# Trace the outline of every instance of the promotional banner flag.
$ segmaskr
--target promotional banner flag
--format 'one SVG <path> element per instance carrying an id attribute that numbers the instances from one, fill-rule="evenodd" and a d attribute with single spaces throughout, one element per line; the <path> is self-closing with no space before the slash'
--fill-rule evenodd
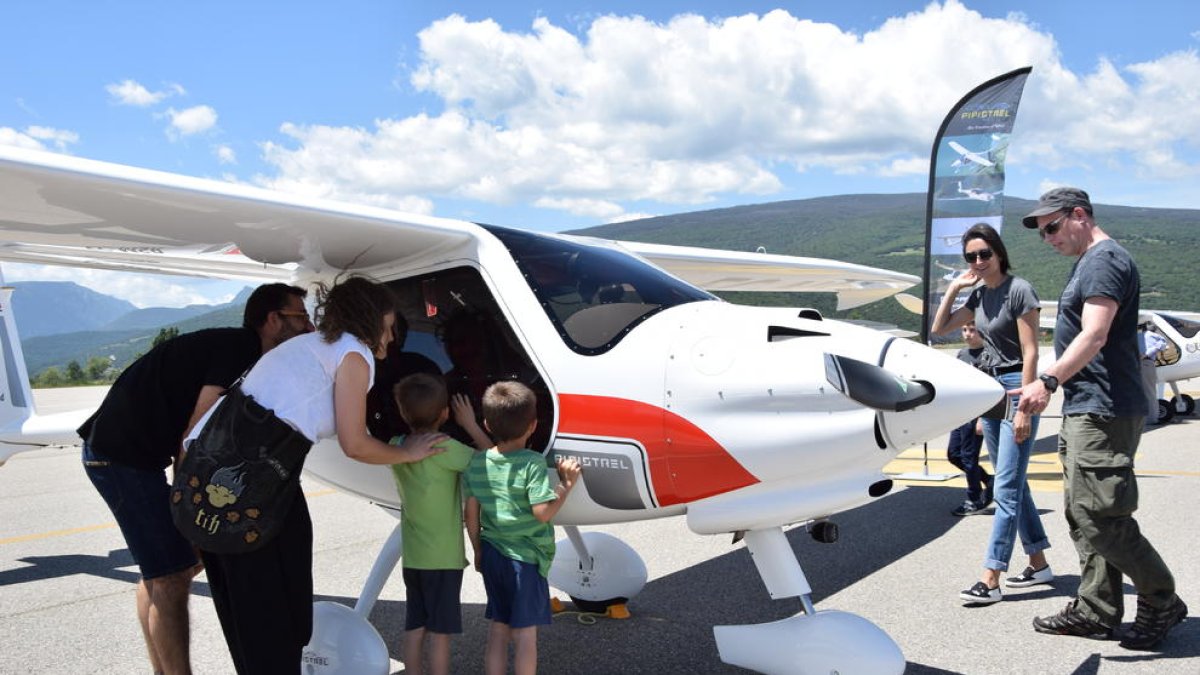
<path id="1" fill-rule="evenodd" d="M 962 253 L 961 235 L 976 223 L 987 223 L 1000 232 L 1002 223 L 1005 158 L 1023 87 L 1032 67 L 1024 67 L 995 78 L 977 87 L 961 99 L 949 112 L 938 131 L 933 144 L 927 203 L 924 280 L 925 293 L 921 333 L 921 341 L 929 345 L 932 318 L 950 281 L 967 269 Z"/>

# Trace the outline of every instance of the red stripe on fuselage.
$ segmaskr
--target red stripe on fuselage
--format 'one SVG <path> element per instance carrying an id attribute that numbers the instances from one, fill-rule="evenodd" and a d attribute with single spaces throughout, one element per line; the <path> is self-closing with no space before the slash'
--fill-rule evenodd
<path id="1" fill-rule="evenodd" d="M 646 449 L 650 475 L 656 498 L 660 506 L 684 503 L 727 492 L 759 482 L 717 441 L 691 422 L 665 409 L 638 401 L 593 395 L 561 394 L 559 398 L 560 406 L 559 433 L 634 439 Z"/>

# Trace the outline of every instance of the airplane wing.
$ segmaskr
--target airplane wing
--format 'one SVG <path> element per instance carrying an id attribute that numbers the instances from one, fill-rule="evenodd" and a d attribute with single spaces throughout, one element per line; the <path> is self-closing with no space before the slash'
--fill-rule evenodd
<path id="1" fill-rule="evenodd" d="M 272 192 L 245 185 L 213 181 L 10 147 L 0 147 L 0 260 L 227 278 L 285 280 L 298 266 L 317 273 L 423 258 L 452 249 L 481 233 L 475 224 Z M 878 300 L 920 282 L 915 276 L 836 261 L 631 242 L 616 243 L 695 285 L 712 290 L 837 292 L 839 310 Z"/>
<path id="2" fill-rule="evenodd" d="M 272 192 L 245 185 L 207 180 L 10 147 L 0 147 L 0 260 L 146 272 L 269 280 L 287 280 L 298 265 L 315 273 L 364 268 L 447 250 L 479 235 L 474 224 Z"/>
<path id="3" fill-rule="evenodd" d="M 837 294 L 839 310 L 852 308 L 890 296 L 921 282 L 917 276 L 832 260 L 624 241 L 616 243 L 680 278 L 704 289 L 715 291 L 760 291 L 833 292 Z"/>

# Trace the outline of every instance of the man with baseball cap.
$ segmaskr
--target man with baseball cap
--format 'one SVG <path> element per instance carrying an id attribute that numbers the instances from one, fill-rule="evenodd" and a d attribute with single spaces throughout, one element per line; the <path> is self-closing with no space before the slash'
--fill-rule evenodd
<path id="1" fill-rule="evenodd" d="M 1054 341 L 1057 360 L 1043 374 L 1020 390 L 1020 409 L 1028 414 L 1041 414 L 1060 383 L 1064 392 L 1063 417 L 1058 449 L 1064 470 L 1065 515 L 1082 564 L 1077 597 L 1057 614 L 1032 620 L 1037 632 L 1108 640 L 1122 621 L 1124 605 L 1122 575 L 1130 577 L 1138 594 L 1136 620 L 1119 642 L 1123 648 L 1143 650 L 1155 647 L 1187 616 L 1187 607 L 1176 594 L 1173 575 L 1132 517 L 1138 505 L 1134 461 L 1147 407 L 1141 384 L 1137 336 L 1140 276 L 1131 255 L 1097 226 L 1088 194 L 1079 188 L 1063 187 L 1043 193 L 1036 208 L 1022 220 L 1025 227 L 1038 230 L 1040 235 L 1061 254 L 1078 258 L 1060 297 Z"/>

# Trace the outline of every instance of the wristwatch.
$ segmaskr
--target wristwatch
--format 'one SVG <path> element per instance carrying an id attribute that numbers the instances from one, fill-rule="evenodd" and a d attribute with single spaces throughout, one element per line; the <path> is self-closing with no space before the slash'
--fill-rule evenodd
<path id="1" fill-rule="evenodd" d="M 1039 376 L 1039 380 L 1043 383 L 1047 391 L 1051 394 L 1055 393 L 1059 386 L 1059 380 L 1054 376 L 1047 374 L 1043 374 Z"/>

